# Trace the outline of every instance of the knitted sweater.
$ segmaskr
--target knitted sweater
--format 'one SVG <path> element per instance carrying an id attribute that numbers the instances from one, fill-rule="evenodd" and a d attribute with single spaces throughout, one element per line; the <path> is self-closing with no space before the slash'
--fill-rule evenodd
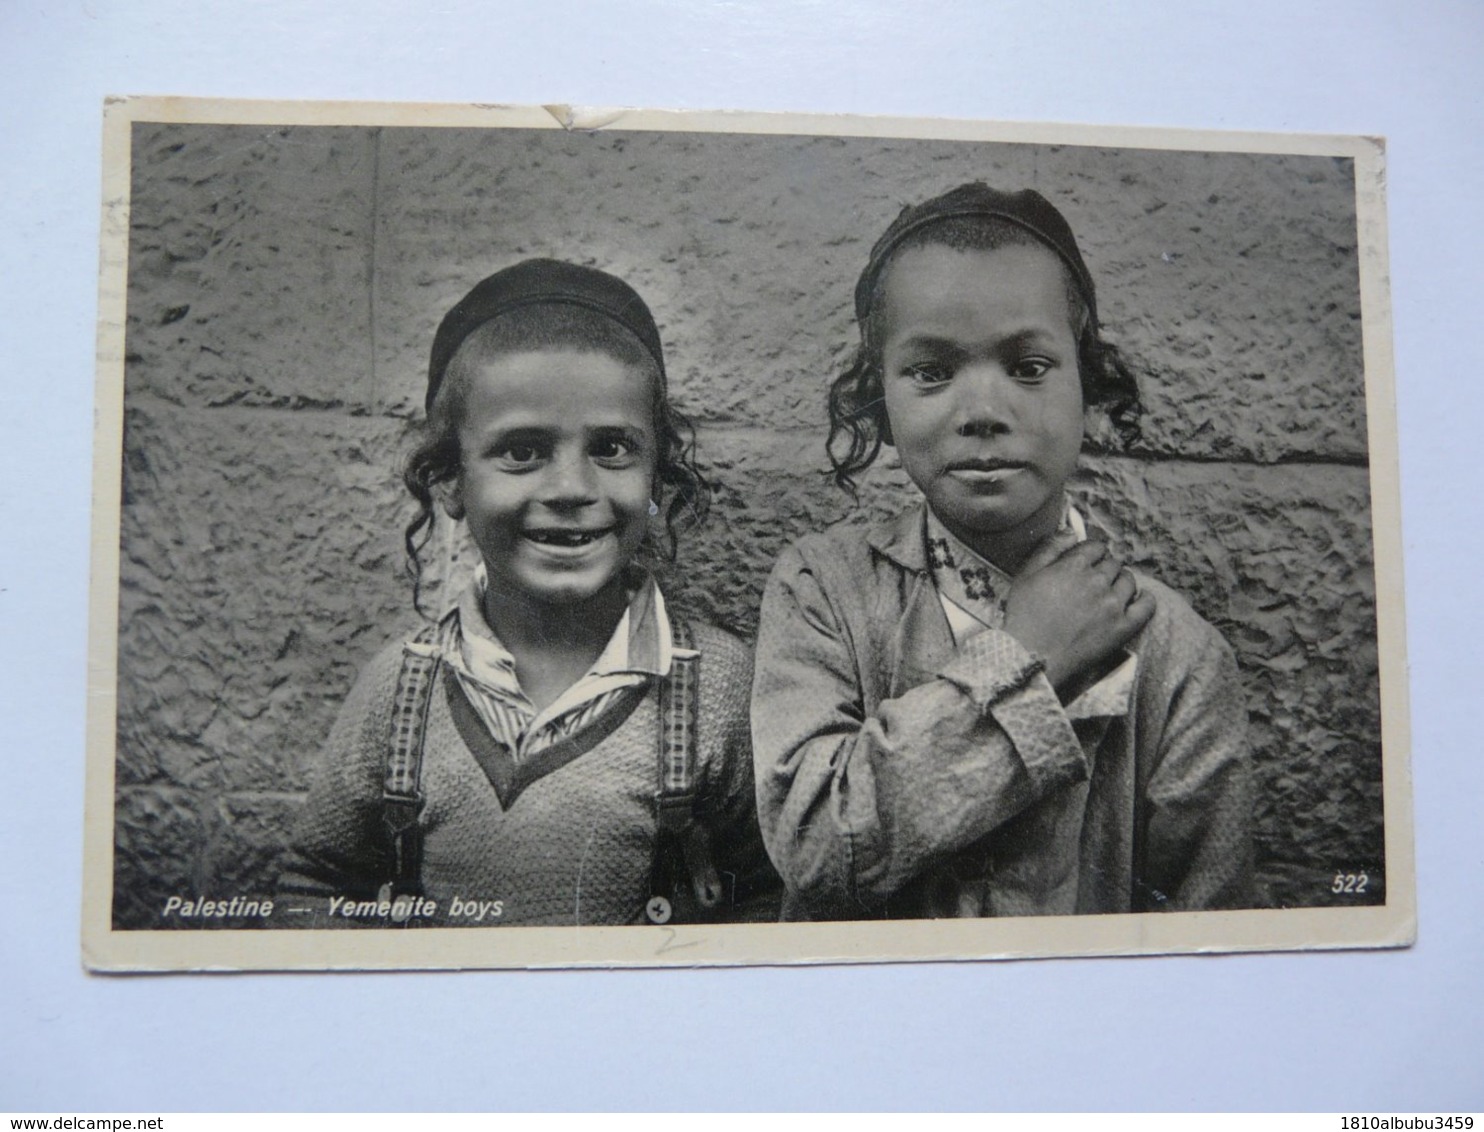
<path id="1" fill-rule="evenodd" d="M 421 879 L 424 895 L 438 906 L 432 921 L 449 925 L 532 924 L 551 925 L 622 924 L 642 921 L 650 887 L 657 829 L 659 682 L 641 686 L 579 733 L 522 761 L 518 773 L 480 723 L 445 664 L 433 689 L 424 740 Z M 402 652 L 401 643 L 385 648 L 363 672 L 342 708 L 296 830 L 289 861 L 279 883 L 284 903 L 312 910 L 282 922 L 320 927 L 356 922 L 330 911 L 331 899 L 370 900 L 392 875 L 391 842 L 382 821 L 389 728 Z M 713 626 L 693 625 L 700 662 L 695 814 L 709 830 L 725 893 L 719 919 L 766 917 L 768 891 L 778 886 L 761 846 L 756 824 L 747 717 L 752 658 L 746 645 Z"/>
<path id="2" fill-rule="evenodd" d="M 787 886 L 786 918 L 845 918 L 1055 914 L 1242 907 L 1252 903 L 1251 791 L 1241 687 L 1230 647 L 1180 596 L 1151 578 L 1137 580 L 1157 601 L 1153 618 L 1128 646 L 1138 662 L 1127 710 L 1071 717 L 1032 657 L 1010 634 L 990 628 L 955 645 L 927 564 L 922 506 L 865 534 L 841 527 L 802 539 L 780 557 L 765 592 L 760 621 L 753 718 L 760 820 L 766 845 Z"/>

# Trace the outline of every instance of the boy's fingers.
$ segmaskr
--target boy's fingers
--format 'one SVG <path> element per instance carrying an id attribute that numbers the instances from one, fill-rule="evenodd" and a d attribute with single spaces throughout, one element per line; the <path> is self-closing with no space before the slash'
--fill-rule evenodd
<path id="1" fill-rule="evenodd" d="M 1110 586 L 1114 584 L 1124 571 L 1124 563 L 1109 551 L 1105 556 L 1096 563 L 1095 568 L 1099 574 L 1105 578 Z"/>
<path id="2" fill-rule="evenodd" d="M 1089 539 L 1070 548 L 1063 556 L 1066 560 L 1089 570 L 1096 571 L 1105 565 L 1110 556 L 1106 544 L 1100 541 Z"/>
<path id="3" fill-rule="evenodd" d="M 1152 617 L 1156 608 L 1155 598 L 1149 592 L 1140 592 L 1127 606 L 1126 613 L 1136 632 L 1144 627 Z"/>
<path id="4" fill-rule="evenodd" d="M 1045 568 L 1062 557 L 1064 553 L 1068 554 L 1080 548 L 1081 544 L 1064 551 L 1052 545 L 1052 541 L 1048 540 L 1039 547 L 1026 561 L 1022 566 L 1017 576 L 1027 576 Z"/>
<path id="5" fill-rule="evenodd" d="M 1120 567 L 1111 587 L 1116 600 L 1126 608 L 1139 593 L 1137 583 L 1130 571 L 1125 567 Z"/>
<path id="6" fill-rule="evenodd" d="M 1073 554 L 1077 555 L 1077 560 L 1084 569 L 1106 586 L 1111 586 L 1122 567 L 1122 563 L 1110 550 L 1104 542 L 1089 540 L 1080 544 L 1069 553 L 1069 557 Z"/>
<path id="7" fill-rule="evenodd" d="M 1106 543 L 1100 539 L 1089 538 L 1078 544 L 1074 549 L 1089 560 L 1095 562 L 1101 560 L 1109 554 L 1109 549 Z"/>

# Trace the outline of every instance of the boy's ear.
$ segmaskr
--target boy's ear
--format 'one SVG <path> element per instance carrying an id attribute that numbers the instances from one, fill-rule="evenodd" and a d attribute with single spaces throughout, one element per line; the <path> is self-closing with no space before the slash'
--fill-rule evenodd
<path id="1" fill-rule="evenodd" d="M 871 386 L 874 396 L 879 399 L 875 406 L 875 412 L 878 430 L 878 436 L 882 444 L 895 448 L 889 417 L 885 408 L 884 385 L 884 378 L 880 371 L 879 359 L 873 369 Z"/>
<path id="2" fill-rule="evenodd" d="M 432 492 L 437 503 L 451 520 L 458 521 L 464 518 L 465 512 L 460 481 L 456 478 L 433 485 Z"/>
<path id="3" fill-rule="evenodd" d="M 1110 447 L 1114 450 L 1120 448 L 1117 433 L 1105 408 L 1098 405 L 1084 405 L 1083 443 L 1097 448 Z"/>

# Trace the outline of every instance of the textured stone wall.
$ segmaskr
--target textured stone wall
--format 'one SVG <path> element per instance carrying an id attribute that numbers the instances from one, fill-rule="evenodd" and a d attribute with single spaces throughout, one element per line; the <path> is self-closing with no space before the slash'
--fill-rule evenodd
<path id="1" fill-rule="evenodd" d="M 768 566 L 787 540 L 846 516 L 857 522 L 898 509 L 911 492 L 889 460 L 867 475 L 859 509 L 823 480 L 824 388 L 852 347 L 851 288 L 871 243 L 901 206 L 970 179 L 1041 190 L 1066 212 L 1097 282 L 1105 325 L 1139 369 L 1148 411 L 1138 452 L 1086 456 L 1076 496 L 1130 560 L 1181 590 L 1229 637 L 1241 660 L 1261 787 L 1257 816 L 1261 873 L 1274 904 L 1323 904 L 1334 871 L 1366 869 L 1383 895 L 1378 694 L 1352 171 L 1346 160 L 990 144 L 605 132 L 136 126 L 128 321 L 115 914 L 119 926 L 152 926 L 166 895 L 266 892 L 316 752 L 358 668 L 379 646 L 417 623 L 401 554 L 401 529 L 412 513 L 395 474 L 421 404 L 426 354 L 438 318 L 477 278 L 530 254 L 593 262 L 633 282 L 661 324 L 676 402 L 696 421 L 704 467 L 719 483 L 711 524 L 685 541 L 672 583 L 691 608 L 750 633 Z M 435 543 L 430 605 L 469 562 L 456 533 Z"/>

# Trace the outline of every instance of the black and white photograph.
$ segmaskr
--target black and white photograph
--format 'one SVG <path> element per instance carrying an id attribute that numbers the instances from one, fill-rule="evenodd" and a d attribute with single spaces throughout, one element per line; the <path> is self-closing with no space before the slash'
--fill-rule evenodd
<path id="1" fill-rule="evenodd" d="M 89 701 L 83 959 L 92 970 L 539 967 L 840 962 L 1406 946 L 1416 933 L 1383 145 L 1377 139 L 896 119 L 468 106 L 117 99 L 106 112 Z"/>

